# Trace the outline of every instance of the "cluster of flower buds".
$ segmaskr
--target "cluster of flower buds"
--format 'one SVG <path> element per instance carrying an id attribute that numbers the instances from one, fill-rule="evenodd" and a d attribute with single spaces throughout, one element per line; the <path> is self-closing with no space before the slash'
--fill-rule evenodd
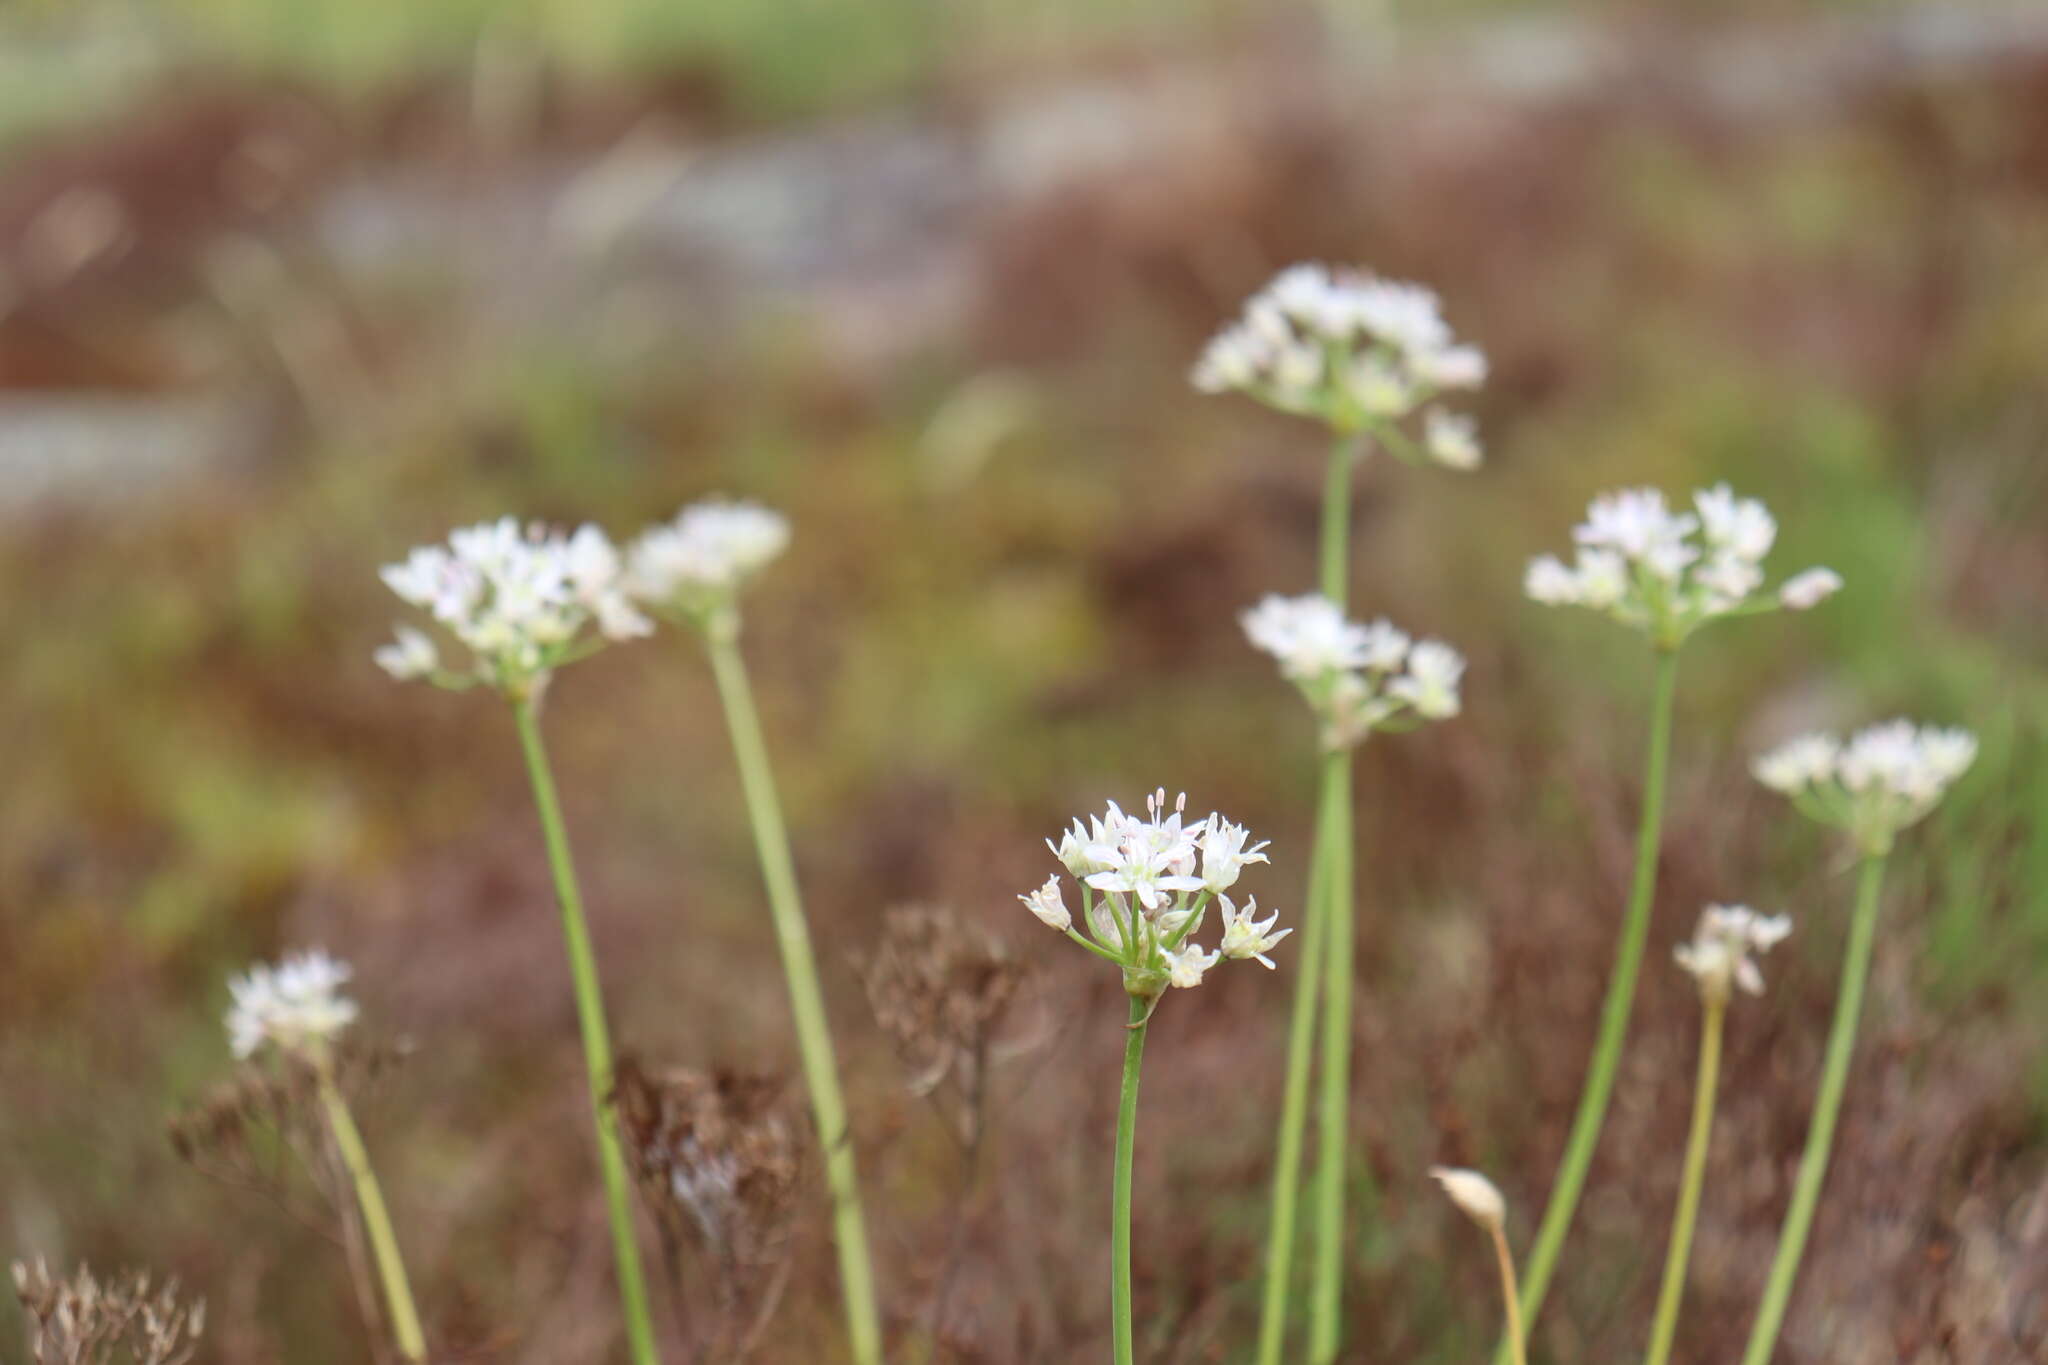
<path id="1" fill-rule="evenodd" d="M 648 635 L 652 623 L 633 606 L 623 588 L 620 556 L 604 533 L 591 524 L 567 535 L 538 526 L 524 528 L 508 517 L 452 532 L 446 545 L 416 547 L 404 562 L 384 567 L 380 577 L 401 599 L 428 612 L 474 656 L 466 669 L 445 668 L 433 639 L 413 627 L 399 626 L 396 641 L 375 651 L 375 662 L 399 680 L 424 679 L 445 687 L 491 686 L 512 694 L 529 694 L 542 685 L 555 667 L 594 652 L 603 642 Z"/>
<path id="2" fill-rule="evenodd" d="M 232 1051 L 238 1059 L 247 1059 L 267 1043 L 293 1054 L 315 1053 L 327 1046 L 358 1014 L 356 1003 L 340 993 L 342 985 L 352 976 L 352 968 L 318 949 L 287 955 L 278 965 L 259 964 L 229 982 L 232 1004 L 225 1018 Z"/>
<path id="3" fill-rule="evenodd" d="M 779 513 L 752 503 L 709 499 L 685 507 L 673 520 L 646 530 L 628 549 L 626 582 L 629 593 L 649 609 L 705 628 L 736 629 L 736 598 L 742 582 L 781 554 L 791 538 L 788 523 Z"/>
<path id="4" fill-rule="evenodd" d="M 1527 596 L 1543 604 L 1580 606 L 1603 612 L 1625 625 L 1645 631 L 1660 647 L 1675 648 L 1695 629 L 1713 619 L 1779 609 L 1808 610 L 1841 588 L 1841 578 L 1828 568 L 1810 568 L 1787 581 L 1773 594 L 1761 593 L 1765 577 L 1761 566 L 1776 538 L 1776 523 L 1760 500 L 1737 498 L 1724 484 L 1695 494 L 1695 512 L 1675 512 L 1657 489 L 1629 489 L 1602 495 L 1591 503 L 1586 521 L 1574 530 L 1577 553 L 1573 565 L 1547 554 L 1530 562 L 1524 579 Z"/>
<path id="5" fill-rule="evenodd" d="M 1270 595 L 1241 615 L 1242 624 L 1253 645 L 1277 658 L 1282 674 L 1300 688 L 1322 727 L 1326 747 L 1351 748 L 1375 731 L 1399 732 L 1415 728 L 1422 722 L 1457 716 L 1461 706 L 1459 689 L 1465 663 L 1458 651 L 1438 640 L 1416 640 L 1383 619 L 1364 625 L 1349 621 L 1335 603 L 1317 593 L 1294 597 Z"/>
<path id="6" fill-rule="evenodd" d="M 1745 906 L 1708 905 L 1702 913 L 1692 940 L 1677 947 L 1674 955 L 1680 967 L 1697 979 L 1704 999 L 1724 1004 L 1736 986 L 1751 994 L 1761 994 L 1764 982 L 1754 960 L 1790 934 L 1792 926 L 1789 916 L 1764 916 Z"/>
<path id="7" fill-rule="evenodd" d="M 1424 286 L 1385 280 L 1360 272 L 1300 263 L 1285 270 L 1247 302 L 1242 318 L 1213 337 L 1191 373 L 1192 384 L 1205 393 L 1239 391 L 1282 411 L 1318 419 L 1342 434 L 1372 429 L 1401 457 L 1419 463 L 1426 459 L 1460 470 L 1474 469 L 1483 458 L 1473 421 L 1429 404 L 1444 391 L 1476 388 L 1486 379 L 1486 360 L 1479 349 L 1457 343 L 1442 317 L 1437 296 Z M 1420 448 L 1395 425 L 1422 411 L 1422 440 Z"/>
<path id="8" fill-rule="evenodd" d="M 1756 759 L 1751 770 L 1761 783 L 1789 797 L 1810 818 L 1848 830 L 1867 854 L 1887 853 L 1897 832 L 1924 818 L 1976 758 L 1977 739 L 1962 728 L 1917 727 L 1910 721 L 1898 719 L 1865 728 L 1845 742 L 1819 733 L 1796 738 Z"/>
<path id="9" fill-rule="evenodd" d="M 1215 813 L 1195 822 L 1186 821 L 1184 793 L 1169 810 L 1163 787 L 1148 798 L 1146 817 L 1129 816 L 1111 801 L 1104 816 L 1078 820 L 1050 848 L 1078 884 L 1086 936 L 1076 929 L 1059 876 L 1020 898 L 1035 917 L 1122 968 L 1126 991 L 1142 998 L 1157 998 L 1168 987 L 1198 986 L 1207 971 L 1222 959 L 1255 959 L 1273 968 L 1269 953 L 1292 929 L 1275 930 L 1277 914 L 1258 920 L 1256 898 L 1247 898 L 1241 910 L 1226 893 L 1248 864 L 1266 862 L 1265 843 L 1248 844 L 1248 831 Z M 1212 900 L 1219 906 L 1222 932 L 1218 947 L 1205 950 L 1195 939 Z"/>

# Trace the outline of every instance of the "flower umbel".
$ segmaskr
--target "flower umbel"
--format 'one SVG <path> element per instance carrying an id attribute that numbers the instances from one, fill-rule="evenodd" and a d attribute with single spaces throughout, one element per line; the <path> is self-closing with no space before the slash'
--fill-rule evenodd
<path id="1" fill-rule="evenodd" d="M 1545 604 L 1587 607 L 1647 633 L 1661 647 L 1674 648 L 1708 620 L 1780 609 L 1809 610 L 1841 587 L 1841 579 L 1831 569 L 1813 568 L 1796 575 L 1774 594 L 1761 592 L 1766 578 L 1761 564 L 1774 543 L 1777 525 L 1760 500 L 1737 498 L 1725 484 L 1696 493 L 1692 512 L 1674 511 L 1658 489 L 1628 489 L 1601 495 L 1590 505 L 1586 521 L 1574 530 L 1577 552 L 1571 565 L 1550 554 L 1536 558 L 1527 567 L 1524 584 L 1528 597 Z"/>
<path id="2" fill-rule="evenodd" d="M 268 1042 L 288 1052 L 299 1053 L 325 1046 L 359 1015 L 357 1005 L 341 993 L 341 985 L 351 977 L 353 968 L 318 949 L 287 955 L 278 965 L 259 964 L 228 983 L 233 1001 L 226 1018 L 232 1051 L 238 1059 L 246 1059 Z"/>
<path id="3" fill-rule="evenodd" d="M 1020 899 L 1034 916 L 1122 969 L 1127 991 L 1136 996 L 1155 999 L 1168 987 L 1192 988 L 1221 960 L 1255 958 L 1273 967 L 1266 955 L 1291 930 L 1275 930 L 1277 914 L 1257 923 L 1255 898 L 1246 900 L 1242 913 L 1222 890 L 1235 884 L 1245 866 L 1268 861 L 1264 842 L 1251 843 L 1248 831 L 1216 813 L 1190 823 L 1185 816 L 1185 794 L 1169 808 L 1163 787 L 1148 798 L 1145 817 L 1126 814 L 1114 802 L 1084 827 L 1078 818 L 1051 850 L 1079 885 L 1086 934 L 1074 925 L 1058 875 Z M 1212 900 L 1219 904 L 1223 931 L 1219 947 L 1205 950 L 1194 941 Z"/>
<path id="4" fill-rule="evenodd" d="M 374 652 L 377 664 L 399 680 L 423 679 L 451 689 L 483 684 L 511 693 L 532 694 L 558 666 L 593 653 L 603 643 L 649 634 L 652 624 L 631 605 L 622 588 L 620 558 L 611 543 L 594 524 L 568 535 L 536 525 L 522 529 L 515 519 L 508 517 L 453 531 L 446 545 L 416 547 L 405 561 L 382 568 L 381 578 L 401 599 L 428 612 L 472 653 L 466 668 L 444 668 L 434 641 L 416 628 L 400 625 L 395 642 Z"/>
<path id="5" fill-rule="evenodd" d="M 1306 263 L 1286 268 L 1246 304 L 1242 317 L 1213 337 L 1191 373 L 1191 383 L 1204 393 L 1239 391 L 1282 411 L 1318 419 L 1342 434 L 1370 429 L 1409 463 L 1435 462 L 1461 471 L 1477 467 L 1482 455 L 1474 422 L 1430 404 L 1444 391 L 1477 388 L 1487 376 L 1485 356 L 1475 347 L 1458 344 L 1441 315 L 1438 297 L 1424 286 L 1385 280 L 1360 271 Z M 1424 416 L 1420 443 L 1399 432 L 1397 424 L 1419 411 Z"/>
<path id="6" fill-rule="evenodd" d="M 754 503 L 713 498 L 688 505 L 671 521 L 648 529 L 629 546 L 627 584 L 632 595 L 653 610 L 676 614 L 696 624 L 706 624 L 730 611 L 742 583 L 785 551 L 791 536 L 787 520 L 778 513 Z"/>
<path id="7" fill-rule="evenodd" d="M 1751 770 L 1759 782 L 1791 798 L 1795 806 L 1812 819 L 1848 830 L 1865 853 L 1887 853 L 1897 832 L 1923 819 L 1974 761 L 1978 746 L 1975 736 L 1961 728 L 1918 727 L 1903 718 L 1862 729 L 1845 743 L 1823 733 L 1798 737 L 1755 759 Z"/>
<path id="8" fill-rule="evenodd" d="M 1736 986 L 1751 994 L 1761 994 L 1764 983 L 1754 959 L 1784 939 L 1793 928 L 1789 916 L 1765 916 L 1745 906 L 1708 905 L 1702 913 L 1692 941 L 1677 946 L 1674 955 L 1680 967 L 1697 979 L 1704 997 L 1725 1001 Z"/>
<path id="9" fill-rule="evenodd" d="M 1353 747 L 1375 731 L 1400 732 L 1416 728 L 1424 721 L 1455 717 L 1461 709 L 1460 684 L 1466 662 L 1455 649 L 1437 640 L 1416 641 L 1384 619 L 1363 626 L 1349 621 L 1330 599 L 1313 594 L 1290 598 L 1271 594 L 1241 615 L 1243 626 L 1253 644 L 1278 659 L 1282 674 L 1299 687 L 1322 726 L 1327 748 Z"/>

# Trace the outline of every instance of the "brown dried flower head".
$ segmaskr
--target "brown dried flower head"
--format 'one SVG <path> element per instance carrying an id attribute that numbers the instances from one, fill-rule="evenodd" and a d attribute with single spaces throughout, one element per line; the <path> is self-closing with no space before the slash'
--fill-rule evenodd
<path id="1" fill-rule="evenodd" d="M 147 1273 L 133 1270 L 103 1284 L 83 1265 L 69 1279 L 54 1279 L 40 1257 L 32 1266 L 18 1261 L 11 1267 L 16 1290 L 28 1322 L 32 1360 L 38 1365 L 180 1365 L 192 1359 L 204 1326 L 205 1303 L 181 1303 L 175 1278 L 153 1289 Z"/>

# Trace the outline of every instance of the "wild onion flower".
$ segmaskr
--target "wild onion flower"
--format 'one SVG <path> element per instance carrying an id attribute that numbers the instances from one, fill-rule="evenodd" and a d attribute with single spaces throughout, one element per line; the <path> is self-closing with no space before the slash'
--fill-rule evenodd
<path id="1" fill-rule="evenodd" d="M 1209 394 L 1238 391 L 1282 411 L 1319 420 L 1340 434 L 1371 430 L 1409 463 L 1433 462 L 1464 471 L 1477 467 L 1482 457 L 1474 422 L 1431 404 L 1447 391 L 1477 388 L 1486 379 L 1487 363 L 1480 349 L 1458 343 L 1442 317 L 1437 296 L 1424 286 L 1385 280 L 1360 271 L 1306 263 L 1287 268 L 1247 302 L 1242 317 L 1213 337 L 1190 374 L 1194 387 Z M 1424 428 L 1420 445 L 1400 432 L 1397 425 L 1420 411 Z"/>
<path id="2" fill-rule="evenodd" d="M 1841 588 L 1841 579 L 1831 570 L 1813 567 L 1791 578 L 1774 593 L 1765 593 L 1762 563 L 1775 541 L 1777 525 L 1760 500 L 1737 498 L 1725 484 L 1695 493 L 1692 512 L 1672 510 L 1658 489 L 1623 489 L 1597 497 L 1573 535 L 1578 547 L 1573 564 L 1547 554 L 1530 562 L 1523 582 L 1528 597 L 1543 604 L 1588 607 L 1649 635 L 1662 648 L 1676 648 L 1696 629 L 1714 619 L 1783 609 L 1808 610 Z"/>
<path id="3" fill-rule="evenodd" d="M 1760 783 L 1791 798 L 1796 808 L 1814 820 L 1848 830 L 1865 852 L 1887 851 L 1897 832 L 1923 819 L 1974 760 L 1978 747 L 1974 736 L 1961 728 L 1917 727 L 1908 720 L 1896 719 L 1861 730 L 1844 743 L 1829 735 L 1814 734 L 1798 737 L 1757 758 L 1751 770 Z"/>
<path id="4" fill-rule="evenodd" d="M 1751 994 L 1762 994 L 1764 981 L 1754 959 L 1784 939 L 1792 929 L 1790 917 L 1762 915 L 1745 906 L 1708 905 L 1702 913 L 1692 940 L 1677 947 L 1674 954 L 1679 966 L 1697 980 L 1703 995 L 1726 1000 L 1735 986 Z"/>
<path id="5" fill-rule="evenodd" d="M 627 588 L 632 595 L 651 610 L 705 628 L 730 625 L 740 584 L 784 552 L 791 536 L 787 520 L 778 513 L 750 502 L 713 498 L 686 506 L 672 521 L 646 530 L 627 550 Z"/>
<path id="6" fill-rule="evenodd" d="M 1437 640 L 1416 640 L 1383 619 L 1363 626 L 1348 620 L 1334 603 L 1316 593 L 1290 598 L 1271 594 L 1241 615 L 1243 627 L 1252 644 L 1278 659 L 1282 674 L 1298 686 L 1321 725 L 1326 749 L 1351 748 L 1375 732 L 1406 732 L 1426 721 L 1454 717 L 1461 711 L 1460 684 L 1466 662 L 1456 650 Z"/>
<path id="7" fill-rule="evenodd" d="M 481 684 L 515 696 L 534 694 L 560 665 L 589 655 L 603 644 L 650 634 L 651 625 L 624 593 L 618 552 L 594 524 L 567 535 L 507 517 L 454 531 L 445 545 L 415 547 L 406 560 L 381 569 L 381 578 L 402 600 L 427 612 L 468 650 L 471 658 L 456 667 L 444 666 L 434 640 L 414 627 L 399 626 L 394 643 L 375 651 L 377 664 L 399 680 L 423 680 L 455 690 Z"/>
<path id="8" fill-rule="evenodd" d="M 245 1060 L 269 1043 L 294 1056 L 322 1052 L 358 1015 L 358 1006 L 340 991 L 353 974 L 351 966 L 315 949 L 287 955 L 278 965 L 258 964 L 229 982 L 232 1003 L 225 1020 L 234 1057 Z"/>
<path id="9" fill-rule="evenodd" d="M 1507 1325 L 1507 1335 L 1515 1365 L 1524 1365 L 1524 1338 L 1518 1288 L 1512 1256 L 1506 1238 L 1506 1203 L 1498 1188 L 1480 1172 L 1458 1168 L 1432 1167 L 1430 1173 L 1453 1203 L 1487 1233 L 1496 1253 Z"/>

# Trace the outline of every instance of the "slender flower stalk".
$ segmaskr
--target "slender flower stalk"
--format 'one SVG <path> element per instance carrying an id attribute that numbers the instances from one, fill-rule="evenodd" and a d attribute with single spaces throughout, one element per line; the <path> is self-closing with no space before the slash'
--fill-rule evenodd
<path id="1" fill-rule="evenodd" d="M 1335 1361 L 1341 1344 L 1343 1283 L 1347 1260 L 1346 1215 L 1349 1142 L 1351 1009 L 1355 933 L 1353 879 L 1352 768 L 1348 747 L 1325 754 L 1321 802 L 1328 810 L 1328 827 L 1334 836 L 1323 850 L 1327 947 L 1323 961 L 1322 1079 L 1318 1131 L 1318 1177 L 1310 1308 L 1309 1360 L 1319 1365 Z"/>
<path id="2" fill-rule="evenodd" d="M 245 1060 L 267 1045 L 310 1071 L 332 1136 L 352 1184 L 373 1254 L 398 1351 L 409 1362 L 426 1360 L 424 1335 L 382 1191 L 360 1133 L 334 1078 L 332 1040 L 358 1015 L 357 1005 L 340 991 L 352 973 L 351 967 L 316 950 L 287 956 L 277 967 L 260 964 L 229 983 L 233 1004 L 227 1018 L 232 1051 Z"/>
<path id="3" fill-rule="evenodd" d="M 854 1150 L 816 962 L 767 749 L 739 644 L 740 617 L 737 596 L 740 583 L 780 553 L 788 541 L 787 523 L 777 514 L 754 505 L 710 501 L 688 507 L 671 523 L 649 530 L 633 545 L 630 556 L 629 590 L 656 614 L 693 626 L 704 638 L 729 729 L 789 991 L 800 1059 L 824 1153 L 849 1341 L 857 1365 L 879 1365 L 882 1353 L 881 1328 Z"/>
<path id="4" fill-rule="evenodd" d="M 1678 963 L 1698 980 L 1702 1002 L 1702 1035 L 1691 1124 L 1682 1169 L 1680 1188 L 1645 1365 L 1665 1365 L 1672 1347 L 1688 1269 L 1716 1103 L 1726 1008 L 1735 986 L 1759 994 L 1763 981 L 1750 956 L 1776 944 L 1791 929 L 1788 918 L 1759 916 L 1745 907 L 1707 907 L 1694 940 L 1676 950 Z"/>
<path id="5" fill-rule="evenodd" d="M 1487 1178 L 1475 1171 L 1438 1167 L 1430 1172 L 1454 1203 L 1488 1233 L 1494 1250 L 1500 1278 L 1506 1326 L 1506 1342 L 1511 1352 L 1512 1365 L 1526 1365 L 1524 1333 L 1514 1263 L 1505 1232 L 1506 1204 L 1499 1191 Z"/>
<path id="6" fill-rule="evenodd" d="M 1131 1249 L 1132 1184 L 1141 1063 L 1152 1004 L 1142 996 L 1130 996 L 1115 1145 L 1112 1203 L 1112 1324 L 1114 1365 L 1133 1365 L 1135 1357 Z"/>
<path id="7" fill-rule="evenodd" d="M 1752 767 L 1760 782 L 1790 797 L 1802 814 L 1850 832 L 1862 855 L 1854 909 L 1812 1121 L 1777 1248 L 1742 1365 L 1767 1365 L 1777 1342 L 1823 1186 L 1855 1046 L 1866 983 L 1874 950 L 1885 865 L 1899 831 L 1924 818 L 1974 761 L 1977 741 L 1967 731 L 1916 727 L 1902 719 L 1860 731 L 1845 744 L 1829 736 L 1805 736 L 1760 757 Z"/>
<path id="8" fill-rule="evenodd" d="M 446 546 L 421 547 L 380 575 L 401 599 L 430 613 L 470 654 L 462 667 L 445 666 L 433 640 L 413 627 L 400 625 L 395 642 L 376 651 L 375 661 L 396 679 L 425 681 L 453 691 L 487 686 L 510 702 L 536 805 L 558 901 L 583 1045 L 625 1329 L 633 1365 L 654 1365 L 658 1358 L 646 1285 L 633 1224 L 629 1182 L 610 1100 L 614 1062 L 598 974 L 561 808 L 539 728 L 538 709 L 556 670 L 611 643 L 646 635 L 653 626 L 627 599 L 618 552 L 598 528 L 586 525 L 570 536 L 520 525 L 510 517 L 453 532 Z"/>

